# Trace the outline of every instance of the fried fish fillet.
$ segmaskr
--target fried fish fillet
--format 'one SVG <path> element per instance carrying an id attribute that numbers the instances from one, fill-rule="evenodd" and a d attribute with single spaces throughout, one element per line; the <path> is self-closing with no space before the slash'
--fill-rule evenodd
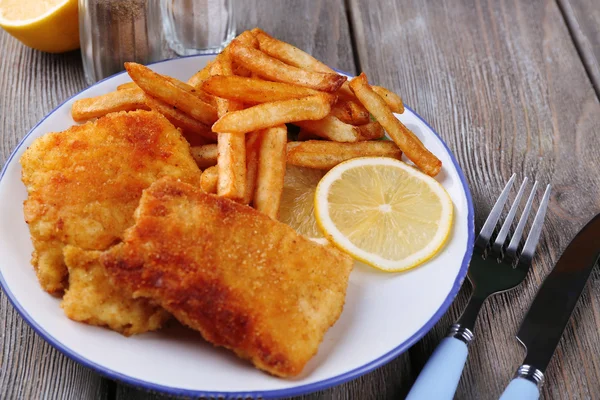
<path id="1" fill-rule="evenodd" d="M 63 258 L 63 246 L 69 244 L 88 250 L 104 250 L 121 238 L 124 230 L 133 224 L 133 213 L 138 204 L 142 191 L 160 177 L 170 175 L 195 185 L 199 184 L 201 174 L 190 153 L 189 145 L 177 130 L 159 113 L 148 111 L 114 113 L 80 126 L 74 126 L 62 132 L 50 133 L 38 138 L 25 152 L 20 160 L 22 167 L 22 179 L 28 190 L 28 197 L 24 204 L 24 215 L 29 227 L 34 249 L 32 261 L 43 289 L 54 294 L 60 294 L 65 289 L 67 281 L 67 270 Z"/>
<path id="2" fill-rule="evenodd" d="M 130 292 L 118 288 L 112 284 L 106 275 L 104 266 L 99 262 L 100 251 L 88 251 L 68 245 L 63 248 L 64 259 L 69 271 L 69 284 L 62 301 L 61 306 L 68 317 L 73 320 L 86 323 L 91 325 L 104 326 L 128 336 L 158 329 L 171 317 L 163 308 L 153 304 L 146 298 L 133 299 Z"/>
<path id="3" fill-rule="evenodd" d="M 113 282 L 133 291 L 134 296 L 152 299 L 176 317 L 180 322 L 200 332 L 207 341 L 232 350 L 239 356 L 249 360 L 257 367 L 277 376 L 288 377 L 297 375 L 317 351 L 325 333 L 337 320 L 343 308 L 349 275 L 353 264 L 351 258 L 332 247 L 320 245 L 298 234 L 289 226 L 274 220 L 247 206 L 204 193 L 190 185 L 165 177 L 145 190 L 135 214 L 135 225 L 126 232 L 124 241 L 101 254 L 101 260 Z"/>

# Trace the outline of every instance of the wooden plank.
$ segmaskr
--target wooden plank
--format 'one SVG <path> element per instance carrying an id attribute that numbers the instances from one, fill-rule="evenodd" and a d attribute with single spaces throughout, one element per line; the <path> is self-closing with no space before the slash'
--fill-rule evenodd
<path id="1" fill-rule="evenodd" d="M 476 207 L 476 226 L 480 228 L 500 190 L 513 172 L 553 185 L 554 189 L 544 231 L 532 271 L 525 283 L 514 291 L 496 296 L 487 302 L 476 326 L 476 338 L 456 397 L 460 399 L 497 399 L 525 356 L 514 336 L 538 286 L 578 229 L 600 209 L 600 153 L 597 136 L 600 131 L 600 106 L 557 5 L 553 0 L 516 1 L 438 1 L 434 6 L 418 1 L 405 2 L 397 7 L 385 2 L 350 0 L 359 61 L 372 82 L 385 85 L 395 90 L 442 135 L 466 172 Z M 596 271 L 567 329 L 547 373 L 542 398 L 600 398 L 600 332 L 600 285 Z M 466 303 L 468 288 L 464 288 L 452 308 L 436 327 L 410 351 L 416 371 L 421 367 Z"/>
<path id="2" fill-rule="evenodd" d="M 2 166 L 18 142 L 39 120 L 64 100 L 84 87 L 84 82 L 79 52 L 73 52 L 62 55 L 49 55 L 26 48 L 5 32 L 0 30 L 0 88 L 0 141 L 0 161 Z M 107 386 L 97 374 L 67 358 L 43 340 L 27 325 L 10 304 L 7 297 L 0 290 L 0 399 L 64 398 L 93 399 L 106 398 Z"/>
<path id="3" fill-rule="evenodd" d="M 595 87 L 596 93 L 600 98 L 600 9 L 597 0 L 557 0 L 569 28 L 570 32 L 575 42 L 588 73 Z"/>
<path id="4" fill-rule="evenodd" d="M 340 0 L 332 1 L 325 0 L 306 2 L 288 0 L 284 1 L 254 0 L 236 2 L 237 28 L 238 32 L 257 26 L 279 39 L 284 40 L 306 51 L 331 66 L 355 74 L 352 48 L 345 10 L 344 2 Z M 356 398 L 365 399 L 376 399 L 403 396 L 412 378 L 408 353 L 398 358 L 384 368 L 375 371 L 359 379 L 334 388 L 299 398 L 306 399 Z M 116 398 L 125 400 L 148 399 L 162 399 L 167 397 L 154 393 L 150 393 L 123 385 L 118 385 Z"/>

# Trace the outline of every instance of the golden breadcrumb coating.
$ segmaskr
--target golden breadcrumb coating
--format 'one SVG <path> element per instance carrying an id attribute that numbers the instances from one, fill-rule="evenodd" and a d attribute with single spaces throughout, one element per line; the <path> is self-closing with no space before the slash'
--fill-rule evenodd
<path id="1" fill-rule="evenodd" d="M 242 358 L 248 359 L 257 367 L 278 376 L 288 377 L 297 375 L 316 353 L 326 331 L 336 322 L 342 311 L 353 260 L 333 247 L 318 244 L 296 233 L 292 228 L 245 205 L 204 193 L 190 185 L 166 176 L 145 190 L 135 215 L 135 225 L 127 231 L 123 242 L 104 252 L 100 259 L 114 283 L 133 291 L 134 295 L 154 300 L 184 324 L 199 331 L 210 343 L 231 349 Z"/>
<path id="2" fill-rule="evenodd" d="M 104 326 L 128 336 L 158 329 L 171 317 L 163 308 L 152 304 L 148 299 L 141 298 L 133 299 L 131 292 L 115 287 L 107 277 L 104 266 L 99 262 L 100 251 L 88 251 L 68 245 L 63 248 L 64 259 L 69 271 L 69 286 L 65 293 L 61 305 L 65 313 L 70 319 L 92 325 Z"/>
<path id="3" fill-rule="evenodd" d="M 179 132 L 159 113 L 146 111 L 114 113 L 80 126 L 74 126 L 62 132 L 49 133 L 35 140 L 19 160 L 22 166 L 22 179 L 28 190 L 28 197 L 24 204 L 25 219 L 29 226 L 34 249 L 32 261 L 42 288 L 50 293 L 61 294 L 67 285 L 67 269 L 63 260 L 63 246 L 69 244 L 88 250 L 103 250 L 118 241 L 126 228 L 133 224 L 133 213 L 138 204 L 142 191 L 160 177 L 170 175 L 194 185 L 199 184 L 201 174 L 190 153 L 189 145 Z"/>

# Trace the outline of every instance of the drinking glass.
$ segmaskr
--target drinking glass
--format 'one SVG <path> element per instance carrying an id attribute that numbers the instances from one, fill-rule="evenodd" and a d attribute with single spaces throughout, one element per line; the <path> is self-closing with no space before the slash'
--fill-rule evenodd
<path id="1" fill-rule="evenodd" d="M 79 19 L 81 51 L 85 78 L 88 84 L 92 84 L 99 80 L 123 70 L 125 62 L 131 61 L 145 64 L 165 58 L 161 50 L 162 39 L 154 24 L 148 20 L 148 15 L 150 4 L 158 0 L 79 0 Z"/>
<path id="2" fill-rule="evenodd" d="M 171 49 L 179 55 L 190 55 L 220 52 L 235 36 L 235 25 L 233 0 L 157 0 L 150 3 L 158 2 L 163 24 L 163 31 L 165 39 Z"/>

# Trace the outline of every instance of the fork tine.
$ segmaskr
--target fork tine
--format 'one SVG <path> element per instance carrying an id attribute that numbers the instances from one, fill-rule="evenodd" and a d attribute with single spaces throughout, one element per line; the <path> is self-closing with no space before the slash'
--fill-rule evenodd
<path id="1" fill-rule="evenodd" d="M 551 190 L 551 185 L 547 185 L 543 198 L 539 206 L 532 226 L 522 251 L 520 259 L 520 264 L 530 265 L 539 241 L 549 201 Z"/>
<path id="2" fill-rule="evenodd" d="M 492 209 L 481 230 L 474 245 L 482 250 L 486 249 L 494 229 L 499 219 L 510 190 L 517 174 L 513 173 Z"/>
<path id="3" fill-rule="evenodd" d="M 492 248 L 494 253 L 499 256 L 503 255 L 502 254 L 502 248 L 506 239 L 518 208 L 521 202 L 521 199 L 525 188 L 528 181 L 528 177 L 525 177 L 520 187 L 516 197 L 504 222 L 499 233 L 498 234 Z"/>
<path id="4" fill-rule="evenodd" d="M 531 208 L 537 189 L 538 184 L 537 180 L 534 184 L 526 204 L 512 238 L 506 250 L 505 255 L 507 257 L 511 260 L 515 260 L 518 247 L 522 237 L 523 233 Z"/>

